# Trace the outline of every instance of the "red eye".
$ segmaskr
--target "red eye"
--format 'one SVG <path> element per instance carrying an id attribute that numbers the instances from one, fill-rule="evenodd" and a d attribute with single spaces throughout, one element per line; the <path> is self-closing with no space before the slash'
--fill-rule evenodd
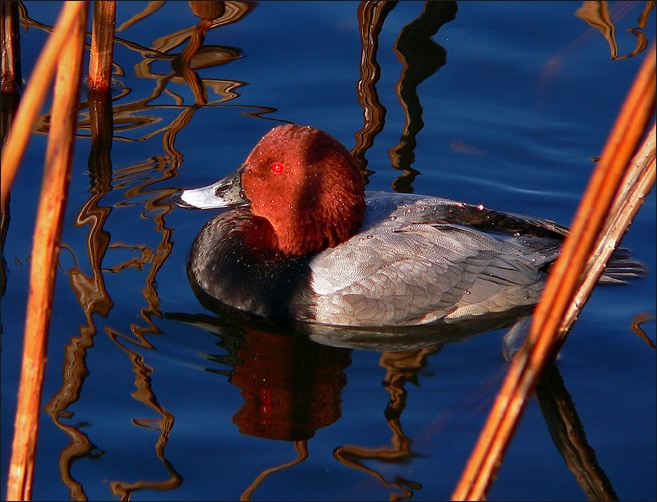
<path id="1" fill-rule="evenodd" d="M 270 168 L 272 172 L 276 174 L 280 174 L 284 172 L 285 168 L 285 166 L 283 164 L 279 163 L 272 163 Z"/>

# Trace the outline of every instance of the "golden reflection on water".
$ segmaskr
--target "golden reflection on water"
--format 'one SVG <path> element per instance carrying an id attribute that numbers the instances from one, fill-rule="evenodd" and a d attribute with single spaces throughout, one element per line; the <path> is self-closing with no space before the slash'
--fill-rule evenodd
<path id="1" fill-rule="evenodd" d="M 360 470 L 375 477 L 383 486 L 393 489 L 390 494 L 390 500 L 400 500 L 413 497 L 414 491 L 422 489 L 421 484 L 398 475 L 392 480 L 386 480 L 383 475 L 373 468 L 366 466 L 363 461 L 372 460 L 388 463 L 402 463 L 415 455 L 411 448 L 412 440 L 406 436 L 402 429 L 401 416 L 406 404 L 407 393 L 404 386 L 408 382 L 417 384 L 417 372 L 426 365 L 426 358 L 441 349 L 440 347 L 430 348 L 412 349 L 399 352 L 386 352 L 382 353 L 379 363 L 387 372 L 382 384 L 389 394 L 389 401 L 384 414 L 388 425 L 392 432 L 391 445 L 375 448 L 352 445 L 340 446 L 334 450 L 334 456 L 343 465 Z"/>
<path id="2" fill-rule="evenodd" d="M 542 71 L 540 76 L 539 93 L 545 93 L 566 60 L 575 49 L 585 42 L 595 37 L 595 29 L 603 36 L 609 45 L 610 51 L 610 59 L 615 60 L 620 60 L 636 56 L 647 48 L 648 44 L 647 38 L 643 31 L 646 26 L 648 16 L 655 7 L 655 1 L 646 1 L 643 9 L 638 18 L 636 27 L 626 30 L 637 38 L 635 49 L 626 55 L 618 57 L 618 46 L 615 25 L 612 18 L 617 22 L 626 16 L 629 11 L 634 6 L 629 2 L 617 2 L 610 10 L 607 1 L 590 1 L 584 0 L 579 9 L 574 12 L 575 16 L 585 21 L 592 29 L 584 30 L 580 36 L 568 44 L 562 52 L 549 59 Z"/>
<path id="3" fill-rule="evenodd" d="M 184 480 L 164 454 L 175 418 L 158 399 L 151 385 L 152 368 L 138 349 L 155 350 L 151 336 L 161 334 L 155 318 L 163 318 L 155 285 L 157 274 L 171 253 L 173 230 L 165 225 L 173 189 L 159 188 L 162 181 L 175 177 L 184 157 L 176 147 L 177 134 L 190 124 L 196 111 L 202 106 L 222 106 L 240 96 L 238 90 L 249 82 L 201 77 L 204 69 L 230 63 L 243 57 L 238 49 L 226 46 L 203 46 L 208 31 L 243 20 L 258 4 L 231 1 L 214 3 L 216 18 L 200 12 L 198 24 L 155 39 L 148 48 L 115 35 L 115 41 L 142 58 L 133 66 L 136 78 L 154 81 L 150 95 L 130 101 L 131 88 L 115 89 L 116 95 L 90 94 L 80 105 L 78 138 L 91 138 L 89 197 L 75 216 L 75 227 L 88 226 L 86 248 L 90 277 L 83 272 L 74 249 L 69 248 L 77 263 L 67 271 L 70 286 L 84 313 L 86 324 L 65 346 L 62 385 L 44 407 L 55 425 L 68 436 L 70 444 L 61 451 L 59 462 L 60 476 L 74 500 L 86 500 L 83 484 L 70 474 L 75 460 L 102 456 L 79 426 L 62 423 L 74 415 L 68 408 L 80 398 L 84 381 L 89 374 L 85 358 L 94 345 L 97 315 L 107 318 L 115 305 L 105 286 L 105 274 L 121 274 L 128 269 L 146 271 L 142 292 L 144 303 L 139 309 L 141 324 L 104 328 L 106 335 L 127 355 L 134 373 L 136 391 L 130 396 L 157 414 L 157 419 L 133 418 L 132 424 L 158 431 L 154 452 L 169 476 L 166 480 L 111 481 L 112 493 L 128 500 L 133 492 L 144 489 L 173 490 Z M 247 501 L 266 477 L 295 466 L 308 458 L 308 442 L 316 430 L 340 420 L 340 393 L 346 382 L 344 371 L 349 364 L 351 349 L 330 347 L 261 330 L 246 330 L 237 335 L 239 351 L 220 358 L 224 362 L 231 358 L 228 373 L 231 383 L 241 388 L 244 405 L 232 418 L 243 434 L 292 442 L 297 458 L 262 471 L 241 495 Z M 446 51 L 430 38 L 457 14 L 457 2 L 426 2 L 420 15 L 401 30 L 394 49 L 403 69 L 395 89 L 406 120 L 398 144 L 389 149 L 392 167 L 403 172 L 392 184 L 397 192 L 410 192 L 418 171 L 412 167 L 418 134 L 424 125 L 417 87 L 446 63 Z M 389 445 L 377 447 L 344 445 L 334 448 L 335 460 L 348 467 L 368 473 L 391 490 L 390 500 L 412 497 L 422 484 L 399 477 L 390 481 L 374 468 L 364 465 L 365 460 L 399 463 L 413 456 L 412 441 L 403 431 L 401 417 L 406 404 L 406 383 L 415 381 L 428 356 L 438 351 L 439 346 L 382 352 L 379 364 L 386 370 L 384 386 L 390 398 L 383 416 L 392 434 Z M 386 109 L 380 102 L 376 88 L 381 71 L 377 61 L 378 37 L 395 2 L 362 1 L 357 12 L 362 45 L 357 97 L 363 109 L 364 125 L 355 135 L 356 143 L 352 153 L 368 175 L 366 153 L 385 126 Z M 606 2 L 584 2 L 575 14 L 599 31 L 609 44 L 612 59 L 630 58 L 644 50 L 648 43 L 642 31 L 655 2 L 647 2 L 632 33 L 637 39 L 635 50 L 619 57 L 614 24 Z M 104 228 L 114 209 L 123 205 L 143 205 L 142 218 L 152 221 L 156 245 L 114 240 Z M 111 157 L 112 141 L 141 142 L 161 135 L 163 153 L 122 169 L 113 169 Z M 591 454 L 582 461 L 570 460 L 568 465 L 575 474 L 585 469 L 588 478 L 576 475 L 588 496 L 597 482 L 604 497 L 616 494 Z M 573 419 L 574 407 L 564 387 L 554 396 L 541 386 L 536 394 L 543 410 L 558 400 L 562 412 Z M 117 28 L 119 33 L 157 11 L 165 2 L 149 2 L 144 10 Z M 108 251 L 131 250 L 134 256 L 114 266 L 102 266 Z M 21 25 L 50 32 L 52 28 L 30 18 L 24 5 L 20 3 Z M 572 440 L 560 433 L 557 446 L 564 452 L 576 439 L 578 452 L 586 441 L 583 433 Z M 273 108 L 240 105 L 246 114 L 259 117 L 277 110 Z M 102 206 L 105 195 L 123 190 L 123 201 L 112 206 Z M 189 86 L 195 102 L 188 105 L 172 85 Z M 565 52 L 546 66 L 545 81 L 558 69 Z M 43 114 L 35 129 L 44 134 L 49 131 L 50 114 Z M 180 110 L 175 119 L 158 127 L 166 109 Z M 3 107 L 3 138 L 14 107 Z M 169 62 L 171 71 L 161 74 L 152 69 L 157 62 Z M 473 154 L 486 153 L 456 142 L 454 147 Z M 4 209 L 1 236 L 3 245 L 9 220 Z M 174 105 L 153 103 L 164 94 L 174 99 Z M 114 75 L 125 75 L 120 61 L 114 61 Z M 3 266 L 1 286 L 4 293 L 5 279 Z M 208 90 L 220 98 L 210 100 Z M 621 2 L 613 8 L 624 9 Z"/>
<path id="4" fill-rule="evenodd" d="M 604 1 L 584 1 L 579 9 L 575 12 L 575 16 L 584 20 L 588 24 L 599 31 L 609 44 L 610 50 L 610 56 L 612 60 L 617 60 L 624 59 L 635 56 L 647 48 L 648 44 L 647 37 L 641 30 L 645 29 L 648 16 L 655 6 L 655 1 L 648 1 L 645 6 L 637 21 L 637 26 L 627 30 L 637 38 L 636 45 L 633 51 L 623 56 L 618 57 L 618 46 L 615 34 L 615 25 L 611 20 L 608 2 Z M 613 8 L 616 19 L 622 19 L 633 6 L 624 2 L 619 2 Z"/>

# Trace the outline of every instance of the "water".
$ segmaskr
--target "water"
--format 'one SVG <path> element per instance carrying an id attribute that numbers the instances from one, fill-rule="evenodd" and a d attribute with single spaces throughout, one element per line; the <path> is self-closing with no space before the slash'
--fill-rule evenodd
<path id="1" fill-rule="evenodd" d="M 184 2 L 169 2 L 152 15 L 117 33 L 115 60 L 124 74 L 115 76 L 114 133 L 110 156 L 91 152 L 87 109 L 82 109 L 55 292 L 34 478 L 34 499 L 116 499 L 129 492 L 132 499 L 344 499 L 446 499 L 452 494 L 507 369 L 501 350 L 502 329 L 456 343 L 418 348 L 401 353 L 330 347 L 260 330 L 214 315 L 200 305 L 186 281 L 184 262 L 193 238 L 212 213 L 173 209 L 167 198 L 175 189 L 207 184 L 235 169 L 264 132 L 282 121 L 308 123 L 328 131 L 356 153 L 370 172 L 368 189 L 426 193 L 570 223 L 598 156 L 644 55 L 611 61 L 609 44 L 599 32 L 574 15 L 581 4 L 572 2 L 461 2 L 452 21 L 445 5 L 423 15 L 433 43 L 407 27 L 423 13 L 424 2 L 399 3 L 387 14 L 378 38 L 376 57 L 380 72 L 367 132 L 356 86 L 361 76 L 361 43 L 356 2 L 290 2 L 254 4 L 240 19 L 207 32 L 203 55 L 191 63 L 208 87 L 208 105 L 197 107 L 191 87 L 172 70 L 172 56 L 151 51 L 147 65 L 138 46 L 180 54 L 188 40 L 168 50 L 161 38 L 199 23 Z M 652 191 L 622 243 L 651 268 L 647 278 L 622 287 L 599 287 L 582 312 L 556 364 L 558 373 L 548 388 L 574 407 L 588 449 L 588 466 L 597 466 L 611 489 L 622 499 L 653 499 L 655 494 L 655 352 L 630 329 L 647 312 L 642 329 L 655 340 L 655 195 Z M 2 494 L 5 498 L 28 287 L 31 244 L 47 137 L 35 133 L 11 191 L 10 219 L 5 243 L 6 291 L 2 299 Z M 551 436 L 546 419 L 550 399 L 541 394 L 527 408 L 488 498 L 578 500 L 588 498 Z M 620 57 L 633 51 L 638 38 L 632 33 L 645 3 L 615 2 L 609 5 Z M 47 34 L 34 25 L 21 38 L 23 73 L 28 78 Z M 55 22 L 61 3 L 25 2 L 31 18 L 49 27 Z M 145 2 L 118 3 L 117 27 L 142 10 Z M 641 31 L 654 44 L 655 11 Z M 403 101 L 395 87 L 404 74 Z"/>

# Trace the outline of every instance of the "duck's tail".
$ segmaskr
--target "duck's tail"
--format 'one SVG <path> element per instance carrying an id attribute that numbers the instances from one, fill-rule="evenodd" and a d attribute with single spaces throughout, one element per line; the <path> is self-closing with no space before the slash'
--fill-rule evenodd
<path id="1" fill-rule="evenodd" d="M 629 280 L 645 278 L 649 269 L 644 263 L 631 259 L 632 254 L 630 250 L 625 248 L 618 248 L 613 253 L 608 262 L 604 272 L 600 279 L 600 284 L 613 285 L 617 285 L 626 284 Z"/>

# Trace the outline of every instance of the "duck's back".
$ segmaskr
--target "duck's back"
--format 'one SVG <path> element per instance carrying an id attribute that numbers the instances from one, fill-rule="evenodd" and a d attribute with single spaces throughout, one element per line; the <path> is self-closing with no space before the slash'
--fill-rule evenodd
<path id="1" fill-rule="evenodd" d="M 551 222 L 493 211 L 440 198 L 372 192 L 368 196 L 368 207 L 363 227 L 358 234 L 339 246 L 325 250 L 310 262 L 311 288 L 314 293 L 314 321 L 331 324 L 370 326 L 426 324 L 437 320 L 461 320 L 536 303 L 545 282 L 547 265 L 556 258 L 565 229 Z"/>

